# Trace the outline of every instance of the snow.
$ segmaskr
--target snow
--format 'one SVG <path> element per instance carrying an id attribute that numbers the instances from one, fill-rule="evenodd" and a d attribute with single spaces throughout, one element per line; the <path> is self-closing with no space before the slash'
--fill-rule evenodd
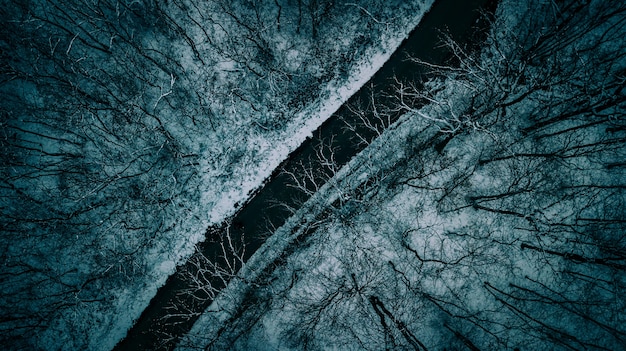
<path id="1" fill-rule="evenodd" d="M 358 2 L 336 5 L 314 37 L 314 19 L 276 25 L 276 2 L 256 2 L 256 17 L 237 3 L 169 1 L 162 8 L 195 41 L 195 47 L 166 26 L 143 23 L 144 5 L 133 3 L 133 11 L 119 12 L 107 2 L 86 5 L 85 9 L 59 3 L 63 15 L 39 1 L 26 7 L 34 15 L 5 23 L 25 35 L 2 43 L 19 59 L 6 65 L 17 70 L 15 78 L 0 84 L 8 122 L 0 121 L 2 145 L 8 148 L 9 167 L 0 167 L 4 182 L 0 212 L 25 221 L 3 234 L 2 258 L 7 258 L 1 286 L 2 311 L 22 308 L 37 318 L 51 312 L 41 329 L 33 330 L 27 348 L 111 349 L 123 336 L 176 266 L 188 257 L 207 229 L 230 218 L 290 154 L 381 66 L 418 21 L 433 1 Z M 620 85 L 604 89 L 624 68 L 597 69 L 586 45 L 599 37 L 592 33 L 551 58 L 545 64 L 558 63 L 565 72 L 574 63 L 594 73 L 561 83 L 548 80 L 550 89 L 535 89 L 524 102 L 501 109 L 507 114 L 476 112 L 477 120 L 465 119 L 468 105 L 492 88 L 498 93 L 488 97 L 513 101 L 550 74 L 535 67 L 506 65 L 520 45 L 508 45 L 506 41 L 518 36 L 518 23 L 535 23 L 543 18 L 526 12 L 527 3 L 505 0 L 500 30 L 487 44 L 482 59 L 472 73 L 430 83 L 432 104 L 406 114 L 334 177 L 269 239 L 194 327 L 186 345 L 199 346 L 239 310 L 246 292 L 298 297 L 314 307 L 317 299 L 340 288 L 338 309 L 324 311 L 326 320 L 338 324 L 330 333 L 345 341 L 350 335 L 336 335 L 353 314 L 373 324 L 353 331 L 363 337 L 375 337 L 377 318 L 367 306 L 367 294 L 375 294 L 407 324 L 412 313 L 427 325 L 429 318 L 443 313 L 419 295 L 408 304 L 400 298 L 421 290 L 449 299 L 452 314 L 471 316 L 493 313 L 495 327 L 511 318 L 505 311 L 498 314 L 489 292 L 480 287 L 488 278 L 495 287 L 530 283 L 526 276 L 545 283 L 562 282 L 555 274 L 563 268 L 560 252 L 594 256 L 604 253 L 591 242 L 611 243 L 609 252 L 620 252 L 619 224 L 597 225 L 592 221 L 605 212 L 609 218 L 623 218 L 623 125 L 620 120 L 621 105 L 533 129 L 527 138 L 524 129 L 535 126 L 547 113 L 564 114 L 580 104 L 599 105 Z M 281 338 L 291 319 L 307 316 L 292 299 L 278 299 L 259 323 L 270 328 L 252 327 L 246 340 L 269 347 L 290 348 Z M 578 279 L 569 290 L 588 290 L 603 299 L 611 299 L 611 269 L 582 269 L 582 273 L 599 277 L 597 285 L 583 285 Z M 438 131 L 459 131 L 440 154 L 430 147 Z M 623 41 L 606 36 L 613 41 L 592 50 L 605 58 L 623 51 Z M 97 41 L 112 43 L 113 54 L 98 53 L 83 42 L 88 32 Z M 276 262 L 275 281 L 260 288 L 251 283 Z M 524 79 L 512 81 L 497 76 L 499 69 L 526 70 Z M 514 218 L 476 208 L 477 203 L 495 209 L 522 213 Z M 419 337 L 434 340 L 447 330 L 420 329 Z M 108 30 L 98 16 L 118 18 L 122 27 Z M 588 99 L 586 92 L 569 99 L 575 89 L 604 90 Z M 79 90 L 120 104 L 95 102 L 78 93 Z M 586 238 L 565 229 L 583 222 Z M 518 157 L 520 154 L 559 153 L 561 157 Z M 63 34 L 53 25 L 56 22 L 82 34 Z M 4 333 L 20 332 L 11 321 L 2 323 Z M 549 2 L 539 3 L 556 17 L 560 12 Z M 616 28 L 619 35 L 622 22 L 613 21 L 598 25 Z M 484 88 L 476 82 L 486 79 L 502 83 Z M 600 120 L 609 114 L 608 122 L 585 127 L 588 120 Z M 398 275 L 389 262 L 405 276 L 388 282 L 385 275 Z M 472 303 L 463 304 L 463 299 L 445 294 L 462 292 Z M 556 252 L 521 248 L 522 242 Z M 328 348 L 337 347 L 329 335 L 323 341 Z M 31 35 L 33 46 L 18 47 Z M 277 311 L 281 302 L 289 307 L 289 313 Z M 129 44 L 108 35 L 126 35 Z M 282 9 L 297 17 L 297 7 Z M 418 262 L 415 253 L 432 261 Z M 614 299 L 614 310 L 619 311 L 621 301 Z M 563 292 L 564 296 L 576 296 L 572 291 Z M 41 15 L 53 24 L 35 18 Z"/>

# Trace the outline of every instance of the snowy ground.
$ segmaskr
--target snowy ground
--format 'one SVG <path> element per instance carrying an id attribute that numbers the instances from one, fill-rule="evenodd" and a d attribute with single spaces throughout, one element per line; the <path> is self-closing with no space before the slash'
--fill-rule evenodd
<path id="1" fill-rule="evenodd" d="M 506 41 L 525 33 L 525 4 L 505 0 L 499 11 L 497 39 L 489 41 L 480 60 L 465 67 L 467 72 L 451 70 L 449 80 L 432 82 L 431 105 L 406 114 L 350 162 L 271 237 L 201 317 L 179 349 L 344 349 L 522 349 L 615 348 L 624 343 L 626 332 L 623 327 L 626 307 L 622 292 L 626 282 L 623 263 L 624 217 L 624 171 L 618 166 L 624 157 L 623 130 L 623 102 L 596 105 L 608 113 L 579 111 L 573 101 L 603 101 L 585 90 L 582 96 L 566 82 L 587 82 L 589 88 L 606 75 L 586 75 L 593 69 L 602 70 L 593 51 L 584 50 L 586 45 L 610 52 L 618 46 L 625 27 L 623 18 L 593 25 L 587 34 L 568 30 L 563 46 L 546 41 L 564 68 L 569 61 L 563 54 L 574 47 L 584 68 L 563 69 L 559 74 L 571 74 L 567 80 L 543 66 L 526 67 L 527 81 L 512 79 L 509 62 L 515 63 L 517 46 Z M 586 12 L 546 5 L 554 13 L 574 11 L 578 23 L 587 23 Z M 618 54 L 607 68 L 610 77 L 626 65 Z M 456 133 L 441 152 L 433 148 L 452 132 Z M 551 91 L 537 88 L 532 79 L 546 79 Z M 493 108 L 491 96 L 500 96 L 503 107 Z M 590 13 L 603 7 L 600 0 L 592 3 Z M 612 38 L 595 47 L 597 38 Z"/>

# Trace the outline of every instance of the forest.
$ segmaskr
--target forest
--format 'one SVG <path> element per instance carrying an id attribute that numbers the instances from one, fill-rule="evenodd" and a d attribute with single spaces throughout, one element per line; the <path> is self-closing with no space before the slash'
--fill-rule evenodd
<path id="1" fill-rule="evenodd" d="M 229 282 L 206 311 L 191 311 L 202 316 L 177 347 L 182 350 L 614 350 L 626 349 L 626 9 L 626 3 L 597 0 L 501 0 L 495 14 L 483 14 L 491 26 L 478 50 L 458 42 L 442 31 L 440 44 L 451 52 L 444 64 L 408 58 L 426 69 L 423 83 L 400 80 L 381 104 L 373 96 L 368 111 L 352 110 L 379 119 L 401 115 L 343 167 L 332 164 L 336 150 L 321 143 L 316 154 L 328 168 L 306 167 L 291 175 L 293 192 L 311 195 L 239 270 L 228 272 Z M 432 1 L 338 2 L 327 0 L 224 1 L 10 0 L 1 6 L 0 58 L 0 176 L 0 345 L 10 350 L 113 349 L 175 267 L 189 257 L 209 226 L 226 221 L 301 142 L 374 73 L 432 5 Z M 226 273 L 208 270 L 188 277 L 195 290 L 211 289 L 207 277 Z M 237 260 L 242 253 L 224 240 L 224 256 Z M 312 192 L 306 182 L 322 178 L 325 182 Z"/>

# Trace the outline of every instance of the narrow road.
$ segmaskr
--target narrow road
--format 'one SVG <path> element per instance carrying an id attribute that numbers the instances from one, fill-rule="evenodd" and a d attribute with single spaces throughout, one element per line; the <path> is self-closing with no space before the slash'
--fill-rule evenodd
<path id="1" fill-rule="evenodd" d="M 450 58 L 450 52 L 438 46 L 442 31 L 446 31 L 458 42 L 477 47 L 482 42 L 488 23 L 480 20 L 479 9 L 492 14 L 497 4 L 496 0 L 438 0 L 409 37 L 367 84 L 360 90 L 314 133 L 314 137 L 295 150 L 264 186 L 234 217 L 229 228 L 211 228 L 206 234 L 206 240 L 200 246 L 201 253 L 219 267 L 228 267 L 222 253 L 219 238 L 228 233 L 235 243 L 243 239 L 246 249 L 243 261 L 247 260 L 263 243 L 263 238 L 272 232 L 268 228 L 281 226 L 290 215 L 288 207 L 296 208 L 309 197 L 306 192 L 298 191 L 289 186 L 293 181 L 286 173 L 300 173 L 302 163 L 319 162 L 312 165 L 313 169 L 324 169 L 324 165 L 320 164 L 316 152 L 320 143 L 332 141 L 329 146 L 334 149 L 334 160 L 338 167 L 346 164 L 352 157 L 366 146 L 363 140 L 371 141 L 389 122 L 400 116 L 392 114 L 381 120 L 371 113 L 370 99 L 374 96 L 379 107 L 391 103 L 397 80 L 407 82 L 419 83 L 427 73 L 424 68 L 409 61 L 407 57 L 412 56 L 434 63 L 443 63 Z M 124 339 L 113 350 L 172 350 L 179 338 L 187 333 L 200 315 L 212 301 L 209 295 L 192 297 L 184 292 L 190 287 L 182 272 L 199 270 L 190 260 L 173 274 L 161 288 Z M 347 106 L 370 112 L 366 114 L 369 119 L 368 127 Z M 224 288 L 228 282 L 215 278 L 210 281 L 213 288 L 219 290 Z M 346 128 L 347 123 L 355 128 Z M 317 180 L 323 182 L 323 176 Z"/>

